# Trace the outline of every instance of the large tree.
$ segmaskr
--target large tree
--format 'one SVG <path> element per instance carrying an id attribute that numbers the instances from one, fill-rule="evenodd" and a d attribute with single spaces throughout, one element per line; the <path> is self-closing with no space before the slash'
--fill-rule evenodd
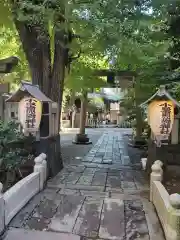
<path id="1" fill-rule="evenodd" d="M 58 103 L 57 120 L 57 130 L 60 126 L 60 112 L 62 100 L 62 95 L 64 87 L 65 71 L 69 66 L 71 56 L 69 55 L 70 44 L 73 38 L 73 33 L 66 15 L 67 10 L 64 2 L 62 1 L 30 1 L 26 0 L 20 1 L 14 1 L 8 0 L 0 3 L 4 6 L 4 11 L 7 10 L 7 16 L 11 16 L 11 20 L 8 24 L 4 23 L 4 26 L 9 29 L 18 33 L 21 45 L 28 63 L 30 75 L 31 75 L 32 83 L 39 85 L 40 89 L 50 98 L 54 101 Z M 46 152 L 48 156 L 48 164 L 51 176 L 55 175 L 62 167 L 59 132 L 57 131 L 53 141 L 52 141 L 51 137 L 41 140 L 37 148 L 37 152 Z"/>
<path id="2" fill-rule="evenodd" d="M 75 37 L 72 29 L 69 23 L 69 18 L 68 7 L 65 1 L 31 1 L 27 0 L 19 1 L 12 1 L 8 0 L 1 3 L 4 7 L 3 9 L 7 11 L 7 16 L 11 16 L 12 24 L 8 20 L 8 30 L 11 29 L 15 34 L 15 29 L 17 30 L 21 44 L 27 60 L 32 81 L 33 84 L 37 84 L 44 93 L 54 101 L 58 103 L 59 113 L 61 108 L 62 96 L 64 85 L 65 73 L 66 69 L 69 69 L 69 65 L 72 60 L 72 57 L 70 51 L 70 45 Z M 3 27 L 7 25 L 5 22 Z"/>
<path id="3" fill-rule="evenodd" d="M 64 83 L 65 69 L 72 60 L 70 48 L 76 51 L 78 46 L 71 45 L 73 37 L 72 28 L 75 34 L 80 32 L 81 38 L 80 44 L 83 52 L 94 58 L 95 54 L 100 59 L 107 55 L 107 62 L 113 57 L 117 58 L 115 68 L 124 70 L 128 68 L 139 73 L 140 71 L 141 78 L 146 77 L 147 71 L 143 76 L 143 68 L 147 69 L 146 64 L 150 65 L 155 63 L 159 55 L 159 45 L 165 45 L 159 42 L 163 35 L 155 29 L 160 27 L 168 1 L 156 0 L 148 1 L 149 0 L 130 1 L 120 1 L 116 0 L 106 1 L 99 0 L 93 1 L 67 1 L 63 0 L 35 1 L 23 0 L 19 2 L 7 0 L 4 2 L 9 4 L 9 9 L 11 10 L 14 22 L 19 34 L 26 57 L 29 65 L 33 83 L 38 84 L 45 94 L 61 105 Z M 136 91 L 141 91 L 140 83 L 139 77 L 135 83 Z M 79 76 L 86 72 L 79 71 Z"/>

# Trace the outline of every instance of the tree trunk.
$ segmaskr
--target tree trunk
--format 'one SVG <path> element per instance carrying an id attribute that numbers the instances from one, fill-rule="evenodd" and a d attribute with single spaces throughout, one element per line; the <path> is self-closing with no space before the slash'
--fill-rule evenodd
<path id="1" fill-rule="evenodd" d="M 143 122 L 141 110 L 137 105 L 136 108 L 136 119 L 137 123 L 136 128 L 136 137 L 137 139 L 141 139 L 143 130 Z"/>
<path id="2" fill-rule="evenodd" d="M 87 100 L 87 93 L 84 93 L 82 98 L 81 101 L 81 105 L 80 120 L 80 132 L 78 133 L 82 134 L 85 134 L 86 116 Z"/>
<path id="3" fill-rule="evenodd" d="M 65 56 L 66 52 L 64 46 L 64 31 L 56 31 L 55 36 L 54 42 L 55 40 L 54 53 L 54 59 L 52 69 L 51 66 L 50 41 L 50 37 L 47 30 L 44 29 L 43 26 L 36 27 L 34 26 L 30 26 L 22 22 L 15 21 L 16 27 L 18 31 L 26 57 L 28 61 L 31 73 L 32 79 L 32 83 L 39 85 L 40 88 L 45 94 L 47 96 L 54 101 L 58 103 L 58 116 L 57 125 L 58 123 L 57 129 L 60 129 L 60 119 L 62 98 L 64 86 L 65 68 Z"/>
<path id="4" fill-rule="evenodd" d="M 137 141 L 139 139 L 141 139 L 143 130 L 143 125 L 142 112 L 140 107 L 139 106 L 141 102 L 140 101 L 139 97 L 141 93 L 140 94 L 141 89 L 139 89 L 139 85 L 137 81 L 136 83 L 135 86 L 134 95 L 135 99 L 135 103 L 136 119 L 136 137 Z"/>
<path id="5" fill-rule="evenodd" d="M 65 60 L 64 60 L 66 51 L 63 44 L 64 42 L 64 31 L 56 31 L 54 39 L 55 43 L 54 48 L 54 59 L 53 64 L 51 67 L 50 41 L 50 37 L 47 30 L 41 26 L 30 26 L 23 22 L 15 21 L 17 30 L 18 30 L 21 42 L 28 61 L 31 74 L 32 78 L 32 83 L 38 85 L 44 94 L 54 101 L 58 103 L 57 116 L 57 124 L 56 128 L 57 130 L 56 134 L 58 135 L 46 139 L 42 139 L 35 144 L 36 154 L 41 154 L 39 153 L 45 152 L 47 155 L 49 174 L 49 176 L 53 176 L 57 174 L 62 168 L 62 162 L 60 140 L 59 132 L 60 126 L 60 118 L 62 99 L 63 91 L 64 87 L 65 67 Z"/>
<path id="6" fill-rule="evenodd" d="M 49 33 L 47 32 L 46 31 L 45 37 L 46 41 L 43 41 L 42 44 L 41 49 L 42 47 L 42 57 L 43 75 L 43 83 L 42 90 L 47 97 L 51 98 L 51 89 L 52 85 L 51 76 L 52 72 L 51 59 L 50 39 Z"/>
<path id="7" fill-rule="evenodd" d="M 64 87 L 65 69 L 65 56 L 66 52 L 64 47 L 62 46 L 64 42 L 64 31 L 57 31 L 55 35 L 55 44 L 54 59 L 52 75 L 52 80 L 51 95 L 51 99 L 56 102 L 58 103 L 58 109 L 57 113 L 58 115 L 57 122 L 57 126 L 58 132 L 60 129 L 60 125 L 61 113 L 63 94 Z"/>
<path id="8" fill-rule="evenodd" d="M 38 85 L 42 91 L 43 87 L 43 69 L 42 60 L 43 56 L 42 55 L 42 51 L 41 46 L 38 41 L 38 34 L 35 27 L 27 24 L 26 23 L 15 20 L 14 23 L 15 21 L 16 28 L 19 34 L 20 39 L 28 62 L 32 78 L 32 83 Z"/>

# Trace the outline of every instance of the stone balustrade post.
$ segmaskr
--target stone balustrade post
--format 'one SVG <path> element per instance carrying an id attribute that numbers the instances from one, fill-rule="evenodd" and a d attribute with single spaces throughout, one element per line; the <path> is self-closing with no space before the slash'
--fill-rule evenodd
<path id="1" fill-rule="evenodd" d="M 40 155 L 42 158 L 43 159 L 42 164 L 44 168 L 44 182 L 46 182 L 47 178 L 47 163 L 46 158 L 47 158 L 46 154 L 42 153 Z"/>
<path id="2" fill-rule="evenodd" d="M 170 208 L 168 210 L 167 229 L 166 234 L 168 240 L 179 240 L 180 238 L 180 194 L 175 193 L 175 194 L 170 195 L 169 199 L 171 207 L 170 205 Z"/>
<path id="3" fill-rule="evenodd" d="M 143 170 L 147 170 L 146 169 L 147 158 L 141 158 L 141 161 Z"/>
<path id="4" fill-rule="evenodd" d="M 44 167 L 42 163 L 43 162 L 43 158 L 40 156 L 39 156 L 35 158 L 34 163 L 35 161 L 34 172 L 38 172 L 39 174 L 40 179 L 39 182 L 39 190 L 41 191 L 43 189 L 44 185 Z"/>
<path id="5" fill-rule="evenodd" d="M 163 166 L 163 162 L 159 160 L 157 160 L 153 163 L 155 164 L 159 164 L 162 169 Z"/>
<path id="6" fill-rule="evenodd" d="M 3 185 L 0 181 L 0 234 L 2 234 L 5 228 L 5 204 L 2 191 L 3 189 Z"/>
<path id="7" fill-rule="evenodd" d="M 157 160 L 153 163 L 156 164 L 157 164 L 161 167 L 162 173 L 162 180 L 163 178 L 163 167 L 162 169 L 163 165 L 163 162 L 159 160 Z"/>
<path id="8" fill-rule="evenodd" d="M 161 183 L 163 176 L 163 171 L 160 165 L 161 164 L 155 163 L 154 163 L 151 168 L 152 170 L 152 172 L 150 176 L 150 199 L 151 203 L 153 200 L 153 182 L 156 181 L 160 181 Z"/>

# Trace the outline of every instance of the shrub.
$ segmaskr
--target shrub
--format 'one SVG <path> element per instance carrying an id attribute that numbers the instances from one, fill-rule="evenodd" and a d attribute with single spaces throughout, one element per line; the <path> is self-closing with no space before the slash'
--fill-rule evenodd
<path id="1" fill-rule="evenodd" d="M 20 167 L 24 164 L 29 160 L 30 160 L 34 157 L 31 153 L 30 149 L 26 149 L 24 148 L 24 144 L 28 139 L 23 133 L 19 131 L 19 124 L 15 122 L 12 121 L 8 122 L 4 122 L 0 121 L 0 173 L 0 181 L 2 181 L 4 185 L 4 188 L 8 188 L 12 183 L 12 182 L 16 182 L 16 180 L 22 177 L 21 170 L 20 172 Z"/>

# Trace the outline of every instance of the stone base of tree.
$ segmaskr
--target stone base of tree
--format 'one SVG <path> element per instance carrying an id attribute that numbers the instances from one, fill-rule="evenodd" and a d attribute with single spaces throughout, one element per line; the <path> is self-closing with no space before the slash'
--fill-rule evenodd
<path id="1" fill-rule="evenodd" d="M 88 144 L 92 144 L 92 143 L 87 136 L 87 134 L 76 134 L 75 139 L 73 141 L 74 144 L 83 144 L 87 145 Z"/>
<path id="2" fill-rule="evenodd" d="M 37 156 L 41 153 L 45 153 L 47 156 L 47 176 L 49 177 L 53 177 L 62 170 L 63 166 L 63 163 L 61 153 L 60 135 L 55 136 L 44 139 L 42 139 L 38 142 L 35 142 L 35 146 L 34 144 L 35 150 L 35 155 Z"/>
<path id="3" fill-rule="evenodd" d="M 147 141 L 142 137 L 139 138 L 135 137 L 134 139 L 129 139 L 129 141 L 128 145 L 135 148 L 142 148 L 147 147 Z"/>

